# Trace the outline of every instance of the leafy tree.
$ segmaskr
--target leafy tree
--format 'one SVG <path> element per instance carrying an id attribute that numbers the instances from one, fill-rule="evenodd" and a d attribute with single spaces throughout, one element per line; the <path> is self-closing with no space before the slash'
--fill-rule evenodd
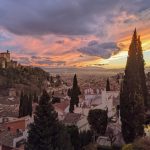
<path id="1" fill-rule="evenodd" d="M 80 88 L 79 88 L 76 74 L 75 73 L 73 81 L 73 85 L 72 89 L 69 89 L 68 92 L 68 96 L 70 96 L 71 97 L 70 104 L 69 112 L 72 113 L 73 113 L 74 109 L 74 105 L 76 105 L 78 108 L 79 98 L 78 96 L 81 94 Z"/>
<path id="2" fill-rule="evenodd" d="M 106 87 L 106 91 L 110 91 L 110 84 L 109 79 L 108 77 Z"/>
<path id="3" fill-rule="evenodd" d="M 99 109 L 93 109 L 95 110 L 90 110 L 88 116 L 88 121 L 90 125 L 92 130 L 96 133 L 100 135 L 104 135 L 105 134 L 108 122 L 108 120 L 107 111 Z"/>
<path id="4" fill-rule="evenodd" d="M 142 88 L 140 75 L 139 68 L 140 65 L 138 61 L 138 56 L 137 52 L 139 47 L 138 48 L 138 43 L 136 30 L 135 29 L 133 36 L 131 44 L 129 49 L 127 63 L 125 71 L 125 74 L 121 89 L 120 96 L 120 111 L 122 126 L 122 131 L 123 137 L 126 143 L 130 143 L 134 141 L 134 139 L 138 137 L 143 136 L 144 130 L 143 123 L 144 125 L 144 118 L 145 114 L 144 109 L 144 99 L 143 92 Z"/>
<path id="5" fill-rule="evenodd" d="M 70 142 L 70 138 L 66 131 L 64 126 L 58 121 L 58 116 L 53 107 L 51 103 L 49 102 L 50 98 L 47 92 L 44 90 L 39 102 L 39 104 L 36 108 L 35 116 L 34 119 L 34 123 L 32 123 L 30 127 L 28 139 L 26 145 L 26 150 L 72 150 L 72 147 Z"/>

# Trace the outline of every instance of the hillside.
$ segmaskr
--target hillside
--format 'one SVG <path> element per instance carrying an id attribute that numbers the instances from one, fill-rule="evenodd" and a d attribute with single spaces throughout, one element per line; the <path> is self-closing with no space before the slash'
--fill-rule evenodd
<path id="1" fill-rule="evenodd" d="M 0 95 L 7 95 L 7 93 L 8 89 L 12 88 L 16 89 L 17 92 L 20 92 L 21 90 L 25 90 L 29 92 L 38 92 L 42 89 L 44 85 L 44 81 L 48 78 L 49 75 L 50 74 L 40 68 L 34 67 L 36 68 L 30 67 L 25 67 L 21 66 L 23 67 L 13 68 L 0 69 Z"/>

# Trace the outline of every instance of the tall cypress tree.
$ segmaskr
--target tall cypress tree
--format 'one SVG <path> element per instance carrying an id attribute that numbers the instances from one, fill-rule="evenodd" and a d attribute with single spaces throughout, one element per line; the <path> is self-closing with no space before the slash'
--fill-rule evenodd
<path id="1" fill-rule="evenodd" d="M 23 108 L 22 106 L 23 112 L 23 117 L 26 116 L 30 115 L 29 114 L 29 96 L 26 94 L 24 94 L 23 99 Z"/>
<path id="2" fill-rule="evenodd" d="M 107 80 L 106 87 L 106 91 L 110 91 L 110 86 L 109 77 Z"/>
<path id="3" fill-rule="evenodd" d="M 129 49 L 128 55 L 126 68 L 125 70 L 125 74 L 121 89 L 120 96 L 120 111 L 122 126 L 122 131 L 123 137 L 126 143 L 128 143 L 132 142 L 138 137 L 143 136 L 144 130 L 143 126 L 144 122 L 144 99 L 142 87 L 141 83 L 140 72 L 139 70 L 140 66 L 137 55 L 139 46 L 138 45 L 138 41 L 137 36 L 136 29 L 135 29 Z"/>
<path id="4" fill-rule="evenodd" d="M 137 53 L 139 66 L 139 71 L 141 80 L 141 84 L 144 96 L 144 102 L 146 109 L 150 104 L 148 101 L 148 93 L 146 83 L 145 69 L 144 68 L 145 62 L 143 58 L 143 52 L 141 44 L 140 36 L 138 36 L 138 49 Z"/>
<path id="5" fill-rule="evenodd" d="M 73 113 L 74 109 L 74 105 L 78 106 L 79 101 L 79 97 L 78 97 L 81 93 L 80 88 L 79 88 L 76 74 L 75 73 L 73 81 L 73 85 L 72 89 L 69 89 L 68 92 L 68 96 L 72 97 L 71 98 L 70 101 L 70 105 L 69 112 L 72 113 Z"/>
<path id="6" fill-rule="evenodd" d="M 50 98 L 47 92 L 44 90 L 39 102 L 39 104 L 36 108 L 35 116 L 34 118 L 34 122 L 30 127 L 29 134 L 26 146 L 26 150 L 72 150 L 72 147 L 70 143 L 70 139 L 67 133 L 67 132 L 61 123 L 58 121 L 57 114 L 54 110 L 54 109 L 51 103 L 49 102 Z"/>
<path id="7" fill-rule="evenodd" d="M 19 110 L 19 117 L 22 117 L 23 115 L 23 100 L 24 94 L 23 96 L 23 91 L 21 91 L 20 99 Z"/>
<path id="8" fill-rule="evenodd" d="M 29 116 L 32 116 L 32 102 L 33 98 L 31 93 L 29 94 L 28 103 L 28 112 L 27 112 Z"/>

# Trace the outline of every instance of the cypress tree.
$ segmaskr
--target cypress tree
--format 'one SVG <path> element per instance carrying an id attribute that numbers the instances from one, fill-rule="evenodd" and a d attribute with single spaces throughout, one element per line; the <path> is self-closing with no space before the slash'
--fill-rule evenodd
<path id="1" fill-rule="evenodd" d="M 70 143 L 70 139 L 64 127 L 58 120 L 57 116 L 58 116 L 53 107 L 51 103 L 49 102 L 50 98 L 47 92 L 44 90 L 39 102 L 39 104 L 36 108 L 35 116 L 34 119 L 34 123 L 32 123 L 30 127 L 28 139 L 26 145 L 26 150 L 72 150 L 72 147 Z"/>
<path id="2" fill-rule="evenodd" d="M 80 88 L 79 88 L 76 74 L 75 73 L 73 81 L 73 85 L 72 89 L 69 89 L 68 92 L 68 97 L 69 95 L 71 97 L 70 101 L 70 105 L 69 112 L 72 113 L 73 113 L 74 109 L 74 105 L 76 105 L 78 108 L 79 98 L 78 96 L 81 94 Z"/>
<path id="3" fill-rule="evenodd" d="M 21 91 L 20 99 L 19 110 L 19 117 L 22 117 L 23 115 L 23 98 L 24 94 L 23 96 L 23 91 Z"/>
<path id="4" fill-rule="evenodd" d="M 32 116 L 32 103 L 33 97 L 32 99 L 32 94 L 30 92 L 28 100 L 28 112 L 27 112 L 29 116 Z"/>
<path id="5" fill-rule="evenodd" d="M 21 117 L 28 116 L 28 115 L 32 116 L 32 96 L 30 93 L 29 95 L 25 94 L 22 92 L 21 93 L 20 98 L 19 113 L 19 117 Z"/>
<path id="6" fill-rule="evenodd" d="M 121 89 L 120 96 L 120 111 L 122 126 L 122 131 L 123 137 L 126 143 L 129 143 L 134 141 L 134 139 L 139 138 L 137 137 L 143 136 L 144 132 L 143 123 L 144 125 L 144 99 L 143 92 L 141 84 L 141 80 L 140 76 L 139 67 L 140 65 L 138 61 L 137 52 L 139 47 L 138 46 L 138 41 L 137 37 L 136 28 L 133 35 L 132 41 L 130 45 L 128 54 L 127 63 L 125 71 L 125 74 Z"/>
<path id="7" fill-rule="evenodd" d="M 148 93 L 146 83 L 145 69 L 144 68 L 145 62 L 143 58 L 143 52 L 141 44 L 140 36 L 138 36 L 138 49 L 137 53 L 139 66 L 139 71 L 141 80 L 141 84 L 144 96 L 144 103 L 146 108 L 150 105 L 147 98 L 148 98 Z"/>
<path id="8" fill-rule="evenodd" d="M 110 84 L 109 79 L 108 77 L 106 87 L 106 91 L 110 91 Z"/>
<path id="9" fill-rule="evenodd" d="M 29 96 L 26 94 L 24 94 L 23 99 L 23 108 L 22 106 L 23 112 L 23 117 L 26 116 L 30 115 L 29 114 Z"/>
<path id="10" fill-rule="evenodd" d="M 34 92 L 33 101 L 34 103 L 38 103 L 38 97 L 36 92 Z"/>

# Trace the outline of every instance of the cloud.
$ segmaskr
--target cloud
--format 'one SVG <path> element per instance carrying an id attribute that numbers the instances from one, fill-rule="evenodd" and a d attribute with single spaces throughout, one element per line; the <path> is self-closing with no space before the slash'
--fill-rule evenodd
<path id="1" fill-rule="evenodd" d="M 78 0 L 74 1 L 66 0 L 54 0 L 56 1 L 48 0 L 43 1 L 39 0 L 25 0 L 27 1 L 21 0 L 12 0 L 14 1 L 8 0 L 0 0 L 0 26 L 4 27 L 5 28 L 11 32 L 20 35 L 42 35 L 49 34 L 54 33 L 52 34 L 73 35 L 83 35 L 95 32 L 96 28 L 97 30 L 97 25 L 95 26 L 96 23 L 99 19 L 98 18 L 103 16 L 105 14 L 106 16 L 108 12 L 111 12 L 111 9 L 115 9 L 116 5 L 119 1 L 120 0 L 113 0 L 109 1 L 101 0 L 93 0 L 95 1 L 87 0 Z"/>
<path id="2" fill-rule="evenodd" d="M 86 47 L 82 47 L 77 50 L 80 52 L 80 53 L 92 56 L 96 56 L 107 59 L 108 58 L 112 56 L 112 55 L 117 53 L 121 50 L 120 49 L 117 45 L 117 43 L 113 42 L 100 43 L 97 41 L 90 41 Z"/>
<path id="3" fill-rule="evenodd" d="M 24 65 L 31 65 L 45 67 L 51 67 L 56 66 L 54 67 L 59 66 L 65 66 L 66 62 L 64 61 L 60 61 L 52 60 L 52 58 L 48 57 L 34 56 L 28 57 L 30 56 L 16 56 L 18 57 L 14 57 L 12 58 L 18 61 L 18 62 Z"/>

